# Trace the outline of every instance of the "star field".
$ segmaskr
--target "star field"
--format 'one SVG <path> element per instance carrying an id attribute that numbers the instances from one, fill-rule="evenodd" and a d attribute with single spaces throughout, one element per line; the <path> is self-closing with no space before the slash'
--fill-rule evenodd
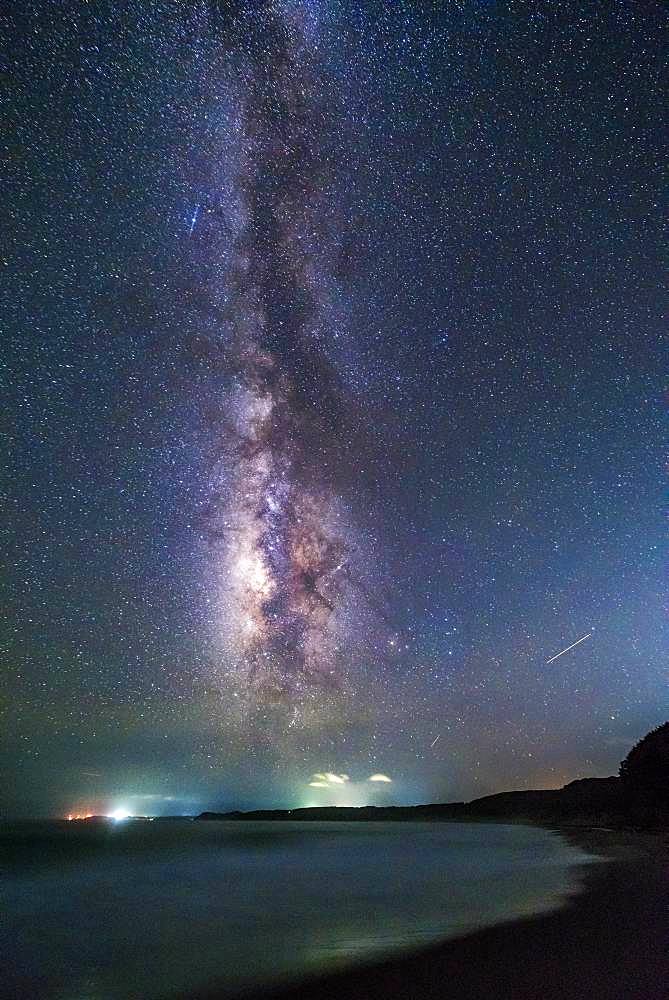
<path id="1" fill-rule="evenodd" d="M 465 0 L 441 4 L 300 0 L 245 2 L 60 3 L 27 3 L 3 21 L 7 46 L 2 153 L 6 168 L 2 360 L 6 429 L 3 730 L 6 812 L 26 815 L 111 810 L 191 812 L 206 808 L 328 803 L 331 790 L 377 803 L 458 799 L 509 788 L 556 786 L 581 775 L 613 773 L 632 742 L 666 718 L 669 700 L 662 620 L 661 532 L 663 308 L 660 253 L 662 8 L 655 3 L 542 5 Z M 590 631 L 591 638 L 551 663 L 547 660 Z"/>

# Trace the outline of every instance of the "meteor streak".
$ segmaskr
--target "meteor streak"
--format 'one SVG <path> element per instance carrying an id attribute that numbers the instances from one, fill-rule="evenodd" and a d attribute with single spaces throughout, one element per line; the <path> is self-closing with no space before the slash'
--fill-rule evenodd
<path id="1" fill-rule="evenodd" d="M 592 635 L 592 633 L 587 633 L 572 644 L 545 662 L 549 664 L 565 653 L 572 649 L 579 644 Z"/>
<path id="2" fill-rule="evenodd" d="M 430 745 L 430 748 L 433 748 L 439 739 L 441 734 L 438 734 L 436 738 L 434 739 Z"/>

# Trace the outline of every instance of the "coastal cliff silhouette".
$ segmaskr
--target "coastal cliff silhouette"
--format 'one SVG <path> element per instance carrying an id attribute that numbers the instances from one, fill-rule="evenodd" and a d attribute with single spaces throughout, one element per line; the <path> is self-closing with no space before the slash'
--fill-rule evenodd
<path id="1" fill-rule="evenodd" d="M 414 806 L 313 807 L 288 810 L 255 810 L 247 812 L 202 812 L 198 820 L 276 820 L 365 821 L 422 820 L 535 822 L 545 824 L 584 826 L 633 827 L 652 829 L 669 826 L 669 721 L 649 733 L 633 747 L 621 763 L 618 776 L 575 779 L 559 789 L 508 791 L 485 796 L 469 802 L 436 803 Z"/>

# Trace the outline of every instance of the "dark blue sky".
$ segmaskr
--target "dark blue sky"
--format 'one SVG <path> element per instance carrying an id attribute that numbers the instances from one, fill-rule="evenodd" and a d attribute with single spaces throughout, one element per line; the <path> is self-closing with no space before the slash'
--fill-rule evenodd
<path id="1" fill-rule="evenodd" d="M 189 811 L 210 806 L 318 802 L 307 782 L 315 771 L 349 774 L 348 801 L 416 801 L 468 797 L 504 788 L 557 785 L 580 775 L 612 773 L 633 742 L 668 716 L 661 562 L 662 285 L 659 247 L 662 9 L 654 3 L 415 3 L 295 2 L 240 3 L 27 3 L 7 22 L 6 168 L 2 365 L 8 450 L 4 542 L 8 554 L 4 750 L 8 812 L 26 814 L 128 805 L 137 811 Z M 277 375 L 252 389 L 284 412 L 268 446 L 277 467 L 290 454 L 292 495 L 321 504 L 338 523 L 347 581 L 322 580 L 300 564 L 301 594 L 294 594 L 295 568 L 277 575 L 273 599 L 257 605 L 273 632 L 265 651 L 281 681 L 280 697 L 252 684 L 221 638 L 243 629 L 237 606 L 215 581 L 236 530 L 234 491 L 249 473 L 248 458 L 222 458 L 238 414 L 234 387 L 253 384 L 242 334 L 253 320 L 261 331 L 252 342 Z M 321 688 L 307 612 L 294 624 L 307 581 L 332 690 Z M 289 514 L 276 530 L 295 562 Z M 362 783 L 377 770 L 393 778 L 379 792 Z M 549 665 L 546 660 L 588 632 L 589 639 Z"/>

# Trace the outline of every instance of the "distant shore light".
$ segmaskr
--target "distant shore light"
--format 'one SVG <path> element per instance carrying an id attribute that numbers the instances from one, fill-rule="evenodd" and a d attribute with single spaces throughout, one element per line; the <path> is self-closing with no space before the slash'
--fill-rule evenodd
<path id="1" fill-rule="evenodd" d="M 121 807 L 108 814 L 108 818 L 112 819 L 115 821 L 122 821 L 128 818 L 131 814 L 126 809 Z"/>

